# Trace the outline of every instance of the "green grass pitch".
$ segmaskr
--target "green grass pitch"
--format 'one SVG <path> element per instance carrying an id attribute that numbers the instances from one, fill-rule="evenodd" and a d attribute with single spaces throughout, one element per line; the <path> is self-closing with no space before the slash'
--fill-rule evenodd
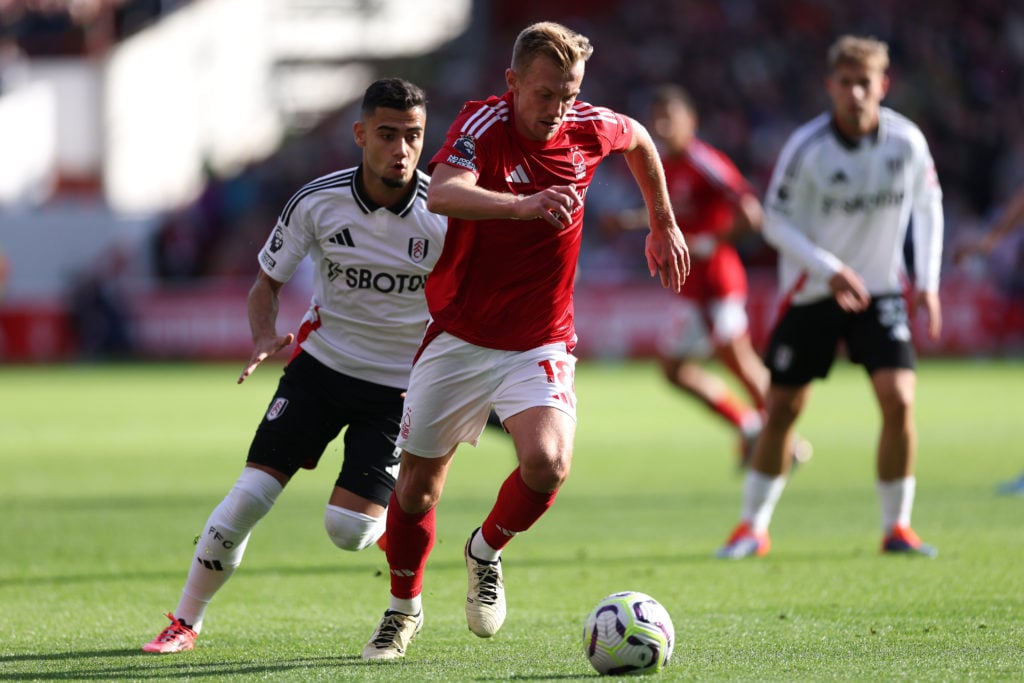
<path id="1" fill-rule="evenodd" d="M 376 547 L 355 555 L 336 550 L 322 529 L 322 512 L 340 460 L 334 443 L 317 471 L 299 473 L 254 534 L 242 566 L 212 603 L 196 651 L 164 656 L 143 654 L 139 648 L 168 623 L 162 614 L 174 608 L 191 558 L 192 540 L 241 469 L 250 437 L 274 389 L 280 365 L 263 367 L 241 387 L 234 383 L 242 364 L 0 367 L 0 680 L 388 680 L 574 680 L 596 676 L 582 654 L 581 625 L 591 606 L 609 592 L 630 589 L 650 593 L 669 609 L 676 627 L 675 656 L 658 680 L 910 680 L 914 681 L 1017 680 L 1024 678 L 1024 497 L 997 496 L 994 487 L 1024 470 L 1024 363 L 1017 361 L 929 361 L 920 365 L 917 415 L 921 438 L 914 528 L 941 551 L 937 560 L 879 556 L 879 515 L 872 468 L 879 416 L 861 370 L 839 362 L 828 381 L 819 382 L 799 428 L 815 445 L 815 459 L 794 475 L 774 517 L 770 556 L 737 562 L 711 558 L 737 519 L 742 481 L 734 466 L 736 444 L 729 431 L 691 400 L 669 390 L 651 363 L 579 363 L 579 424 L 573 473 L 552 510 L 504 553 L 509 615 L 503 631 L 491 640 L 476 639 L 466 628 L 462 607 L 466 580 L 461 554 L 465 537 L 484 517 L 515 459 L 506 436 L 488 429 L 479 448 L 461 447 L 438 511 L 438 541 L 429 563 L 424 596 L 426 625 L 403 662 L 366 664 L 358 656 L 388 601 L 387 566 Z"/>

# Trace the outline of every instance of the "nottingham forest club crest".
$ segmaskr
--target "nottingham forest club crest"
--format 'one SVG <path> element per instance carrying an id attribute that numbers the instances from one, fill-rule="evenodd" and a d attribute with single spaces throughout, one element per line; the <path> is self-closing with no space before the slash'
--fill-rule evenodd
<path id="1" fill-rule="evenodd" d="M 408 253 L 413 262 L 419 263 L 425 259 L 428 253 L 429 245 L 429 239 L 413 237 L 409 239 L 408 249 Z"/>
<path id="2" fill-rule="evenodd" d="M 574 147 L 571 151 L 571 163 L 572 163 L 576 179 L 581 180 L 586 177 L 586 164 L 585 159 L 578 147 Z"/>

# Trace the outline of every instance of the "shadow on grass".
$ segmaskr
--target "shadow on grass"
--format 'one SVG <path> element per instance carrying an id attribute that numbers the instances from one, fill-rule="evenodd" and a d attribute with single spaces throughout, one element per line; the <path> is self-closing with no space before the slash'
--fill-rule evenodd
<path id="1" fill-rule="evenodd" d="M 250 675 L 258 676 L 304 669 L 325 669 L 342 667 L 367 666 L 359 656 L 303 657 L 272 662 L 197 662 L 186 654 L 170 657 L 145 653 L 137 649 L 112 649 L 77 652 L 43 653 L 29 653 L 0 656 L 0 664 L 5 669 L 0 675 L 0 680 L 131 680 L 182 678 L 224 678 L 229 676 Z M 115 664 L 104 664 L 95 660 L 107 658 L 122 660 Z M 23 667 L 21 671 L 15 671 L 19 664 Z M 67 671 L 54 670 L 65 666 Z"/>
<path id="2" fill-rule="evenodd" d="M 776 557 L 738 561 L 722 560 L 714 557 L 711 552 L 683 552 L 646 555 L 601 556 L 600 560 L 604 565 L 644 566 L 662 566 L 669 564 L 732 566 L 757 564 L 766 565 L 784 564 L 780 560 L 799 563 L 812 562 L 839 563 L 873 556 L 884 557 L 873 548 L 856 548 L 845 553 L 775 553 Z M 112 570 L 108 572 L 15 577 L 0 579 L 0 587 L 61 585 L 110 581 L 121 581 L 182 580 L 184 571 L 125 572 Z M 339 563 L 327 565 L 241 567 L 237 576 L 278 576 L 360 575 L 369 573 L 378 576 L 386 575 L 386 561 L 382 552 L 376 565 Z M 507 568 L 563 568 L 592 560 L 587 550 L 581 550 L 571 557 L 521 558 L 510 557 L 504 561 Z M 459 570 L 465 568 L 461 558 L 430 561 L 427 572 Z"/>
<path id="3" fill-rule="evenodd" d="M 479 677 L 473 678 L 470 680 L 479 681 L 517 680 L 588 680 L 594 678 L 599 678 L 597 673 L 583 675 L 573 674 L 549 675 L 519 675 L 496 677 Z"/>
<path id="4" fill-rule="evenodd" d="M 77 652 L 31 653 L 0 656 L 0 664 L 5 669 L 0 675 L 0 680 L 135 680 L 181 678 L 221 678 L 243 676 L 263 676 L 307 669 L 323 672 L 330 669 L 345 669 L 350 671 L 356 667 L 371 667 L 373 673 L 379 673 L 378 667 L 396 667 L 395 672 L 409 674 L 406 664 L 417 665 L 412 662 L 369 663 L 354 655 L 329 657 L 302 657 L 271 662 L 247 663 L 234 661 L 228 662 L 196 662 L 186 652 L 172 657 L 144 653 L 136 649 L 112 649 Z M 586 680 L 595 678 L 597 674 L 581 675 L 564 674 L 554 675 L 537 675 L 475 677 L 470 680 L 479 681 L 516 680 Z M 117 659 L 118 663 L 105 664 L 97 661 L 108 658 Z M 54 670 L 61 667 L 68 667 L 67 671 Z"/>
<path id="5" fill-rule="evenodd" d="M 0 587 L 60 585 L 109 581 L 122 582 L 127 581 L 182 580 L 187 572 L 189 565 L 184 565 L 181 569 L 174 571 L 141 571 L 131 572 L 119 571 L 15 577 L 0 579 Z M 379 567 L 345 564 L 296 567 L 244 567 L 238 570 L 238 575 L 261 576 L 271 575 L 294 576 L 361 574 L 385 574 L 386 562 L 382 553 Z"/>

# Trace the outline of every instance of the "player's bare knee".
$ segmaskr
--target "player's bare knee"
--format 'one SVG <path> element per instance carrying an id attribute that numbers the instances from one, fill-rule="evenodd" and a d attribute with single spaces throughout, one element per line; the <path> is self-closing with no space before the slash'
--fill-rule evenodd
<path id="1" fill-rule="evenodd" d="M 521 462 L 520 467 L 520 475 L 527 486 L 535 491 L 550 492 L 558 490 L 568 477 L 571 467 L 571 457 L 567 454 L 561 457 L 540 458 Z"/>
<path id="2" fill-rule="evenodd" d="M 662 373 L 666 380 L 672 383 L 679 383 L 679 378 L 680 370 L 682 366 L 682 361 L 678 359 L 665 357 L 658 360 Z"/>
<path id="3" fill-rule="evenodd" d="M 375 543 L 383 534 L 385 530 L 385 516 L 374 517 L 334 505 L 327 505 L 324 519 L 325 529 L 332 542 L 342 550 L 353 551 L 359 551 Z"/>
<path id="4" fill-rule="evenodd" d="M 415 515 L 423 514 L 434 508 L 439 501 L 439 495 L 429 491 L 411 490 L 400 491 L 396 489 L 396 499 L 402 511 L 408 514 Z"/>
<path id="5" fill-rule="evenodd" d="M 877 391 L 878 402 L 883 419 L 887 424 L 907 422 L 913 414 L 913 392 L 904 387 L 892 386 L 882 388 Z"/>
<path id="6" fill-rule="evenodd" d="M 683 389 L 693 390 L 697 389 L 701 384 L 705 382 L 708 375 L 707 371 L 697 363 L 685 359 L 679 361 L 675 370 L 676 383 L 680 385 Z"/>
<path id="7" fill-rule="evenodd" d="M 897 400 L 882 402 L 880 408 L 884 425 L 903 426 L 911 424 L 913 414 L 912 405 L 908 402 Z"/>
<path id="8" fill-rule="evenodd" d="M 403 511 L 409 514 L 422 514 L 437 506 L 443 489 L 444 477 L 435 476 L 431 472 L 427 476 L 420 476 L 416 474 L 403 473 L 396 485 L 395 492 L 395 497 Z"/>

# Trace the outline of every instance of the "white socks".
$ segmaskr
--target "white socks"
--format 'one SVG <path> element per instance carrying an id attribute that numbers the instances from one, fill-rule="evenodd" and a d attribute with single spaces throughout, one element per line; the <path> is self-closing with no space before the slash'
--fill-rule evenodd
<path id="1" fill-rule="evenodd" d="M 787 478 L 782 475 L 774 477 L 763 474 L 750 468 L 745 475 L 741 519 L 747 522 L 753 531 L 758 532 L 767 531 L 769 525 L 777 503 L 787 483 Z"/>
<path id="2" fill-rule="evenodd" d="M 392 595 L 390 599 L 390 605 L 389 610 L 412 616 L 420 614 L 422 610 L 422 596 L 418 595 L 409 599 L 400 599 Z"/>
<path id="3" fill-rule="evenodd" d="M 478 530 L 472 536 L 469 550 L 471 555 L 477 560 L 487 562 L 496 562 L 500 556 L 500 551 L 493 548 L 487 543 L 483 536 L 482 531 Z"/>
<path id="4" fill-rule="evenodd" d="M 787 482 L 786 476 L 771 477 L 751 469 L 747 472 L 744 485 L 741 519 L 747 522 L 754 532 L 767 531 L 777 503 Z M 894 526 L 910 527 L 912 510 L 916 491 L 916 480 L 914 476 L 886 482 L 878 481 L 877 486 L 881 511 L 882 532 L 888 534 Z"/>
<path id="5" fill-rule="evenodd" d="M 894 526 L 910 527 L 911 516 L 916 490 L 916 479 L 913 475 L 905 478 L 888 481 L 877 481 L 877 489 L 879 497 L 883 533 L 888 534 Z"/>
<path id="6" fill-rule="evenodd" d="M 251 531 L 272 506 L 283 487 L 274 477 L 258 469 L 245 467 L 232 489 L 211 514 L 197 542 L 194 558 L 174 616 L 188 623 L 197 634 L 201 629 L 205 609 L 217 591 L 225 584 L 241 561 Z"/>

